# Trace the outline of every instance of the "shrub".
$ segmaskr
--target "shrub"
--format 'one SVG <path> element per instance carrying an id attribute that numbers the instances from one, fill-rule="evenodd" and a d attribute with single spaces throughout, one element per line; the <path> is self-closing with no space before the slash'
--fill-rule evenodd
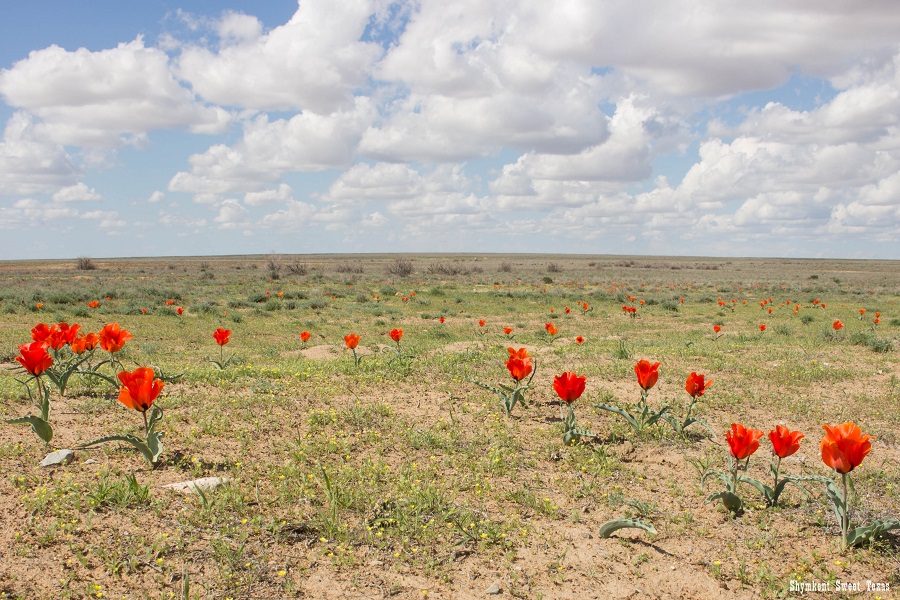
<path id="1" fill-rule="evenodd" d="M 83 271 L 96 270 L 97 266 L 91 258 L 85 256 L 76 258 L 76 269 Z"/>
<path id="2" fill-rule="evenodd" d="M 512 272 L 513 268 L 512 264 L 508 262 L 501 262 L 498 268 L 498 271 L 501 272 L 507 273 Z"/>
<path id="3" fill-rule="evenodd" d="M 547 271 L 551 273 L 561 273 L 562 269 L 559 264 L 555 263 L 549 263 L 547 266 Z"/>
<path id="4" fill-rule="evenodd" d="M 388 270 L 389 274 L 404 278 L 412 275 L 414 271 L 412 261 L 406 258 L 400 258 L 394 259 L 394 262 L 389 265 Z"/>
<path id="5" fill-rule="evenodd" d="M 297 262 L 287 265 L 287 270 L 289 274 L 293 275 L 302 276 L 306 276 L 309 271 L 307 265 L 302 263 L 295 263 Z"/>

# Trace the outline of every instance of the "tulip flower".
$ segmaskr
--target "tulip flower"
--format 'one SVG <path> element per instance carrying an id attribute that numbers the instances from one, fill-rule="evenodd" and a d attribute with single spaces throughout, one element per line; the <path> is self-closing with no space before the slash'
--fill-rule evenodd
<path id="1" fill-rule="evenodd" d="M 645 392 L 650 390 L 657 383 L 658 377 L 658 369 L 661 363 L 657 362 L 652 364 L 648 361 L 643 359 L 637 362 L 634 369 L 639 385 Z"/>
<path id="2" fill-rule="evenodd" d="M 164 386 L 163 382 L 157 378 L 155 372 L 152 368 L 142 367 L 131 372 L 125 371 L 119 372 L 117 376 L 122 385 L 119 392 L 118 400 L 129 408 L 144 413 L 150 408 Z M 145 416 L 145 427 L 146 425 L 146 413 Z"/>
<path id="3" fill-rule="evenodd" d="M 104 326 L 99 333 L 99 339 L 101 348 L 111 354 L 120 351 L 124 346 L 127 341 L 133 337 L 128 331 L 120 328 L 119 324 L 115 323 L 111 323 Z"/>
<path id="4" fill-rule="evenodd" d="M 833 328 L 836 332 L 844 327 L 843 323 L 839 320 L 835 320 L 833 324 Z"/>
<path id="5" fill-rule="evenodd" d="M 344 336 L 345 344 L 347 348 L 351 349 L 353 355 L 354 361 L 355 366 L 359 367 L 358 366 L 360 362 L 360 358 L 357 354 L 356 349 L 360 340 L 360 336 L 352 333 Z"/>
<path id="6" fill-rule="evenodd" d="M 862 434 L 861 429 L 854 422 L 848 422 L 838 425 L 823 425 L 825 435 L 821 442 L 821 454 L 823 462 L 837 473 L 841 474 L 842 490 L 838 490 L 833 481 L 827 483 L 827 495 L 833 504 L 835 512 L 839 519 L 842 533 L 842 549 L 864 542 L 887 530 L 900 528 L 900 521 L 896 520 L 875 522 L 867 526 L 850 529 L 850 510 L 848 492 L 850 472 L 860 465 L 871 450 L 871 436 Z"/>
<path id="7" fill-rule="evenodd" d="M 19 346 L 20 356 L 15 357 L 16 361 L 20 363 L 25 370 L 35 377 L 37 377 L 47 369 L 52 366 L 54 362 L 52 357 L 47 351 L 47 346 L 41 342 L 33 341 L 31 343 Z"/>
<path id="8" fill-rule="evenodd" d="M 586 376 L 579 376 L 572 372 L 565 372 L 554 378 L 554 389 L 560 398 L 569 405 L 580 397 L 585 390 Z"/>
<path id="9" fill-rule="evenodd" d="M 564 425 L 563 442 L 567 445 L 572 443 L 575 439 L 586 436 L 591 437 L 595 434 L 586 430 L 580 430 L 576 428 L 576 420 L 572 403 L 582 395 L 585 389 L 585 384 L 586 378 L 583 376 L 579 376 L 572 372 L 565 372 L 554 377 L 554 389 L 561 400 L 567 404 L 567 412 L 566 416 L 562 418 Z"/>
<path id="10" fill-rule="evenodd" d="M 765 332 L 767 328 L 766 324 L 760 324 L 759 327 L 760 332 Z"/>
<path id="11" fill-rule="evenodd" d="M 100 304 L 98 300 L 93 300 L 89 302 L 88 301 L 87 306 L 91 308 L 95 308 L 99 307 Z"/>
<path id="12" fill-rule="evenodd" d="M 790 431 L 787 427 L 778 425 L 774 430 L 769 432 L 768 436 L 773 446 L 773 453 L 780 459 L 793 455 L 799 448 L 801 440 L 805 437 L 804 434 L 798 431 Z"/>
<path id="13" fill-rule="evenodd" d="M 141 413 L 143 417 L 145 426 L 145 438 L 141 439 L 132 434 L 114 435 L 109 435 L 81 444 L 77 448 L 85 448 L 111 441 L 119 441 L 128 443 L 140 451 L 149 464 L 155 467 L 163 451 L 163 445 L 162 441 L 163 433 L 156 430 L 156 425 L 162 416 L 162 410 L 152 406 L 165 384 L 156 375 L 155 371 L 148 367 L 140 367 L 131 372 L 123 370 L 117 376 L 121 384 L 118 399 L 125 406 Z"/>
<path id="14" fill-rule="evenodd" d="M 552 343 L 554 339 L 558 332 L 558 329 L 553 323 L 549 322 L 545 324 L 545 329 L 549 338 L 550 342 Z"/>
<path id="15" fill-rule="evenodd" d="M 503 332 L 508 336 L 513 332 L 513 328 L 508 326 L 503 328 Z"/>
<path id="16" fill-rule="evenodd" d="M 822 425 L 826 432 L 821 444 L 821 453 L 823 462 L 838 473 L 847 474 L 861 464 L 866 455 L 870 452 L 871 448 L 870 436 L 862 434 L 861 430 L 854 422 L 848 422 L 837 426 Z"/>
<path id="17" fill-rule="evenodd" d="M 38 342 L 46 342 L 56 328 L 56 325 L 50 326 L 44 323 L 40 323 L 31 329 L 32 340 Z"/>
<path id="18" fill-rule="evenodd" d="M 528 389 L 536 373 L 533 359 L 529 355 L 527 348 L 523 347 L 516 349 L 511 347 L 507 349 L 509 357 L 505 364 L 506 368 L 516 384 L 515 389 L 501 384 L 500 388 L 485 384 L 473 378 L 470 380 L 474 383 L 497 394 L 501 398 L 507 418 L 518 402 L 525 404 L 525 393 Z M 523 382 L 527 377 L 527 382 Z"/>
<path id="19" fill-rule="evenodd" d="M 184 314 L 184 309 L 181 307 L 176 308 L 176 312 L 179 316 Z"/>
<path id="20" fill-rule="evenodd" d="M 389 336 L 397 345 L 397 351 L 399 355 L 401 348 L 401 341 L 403 334 L 402 328 L 394 328 L 389 332 Z"/>
<path id="21" fill-rule="evenodd" d="M 4 421 L 10 424 L 25 424 L 30 425 L 35 434 L 45 443 L 49 444 L 53 436 L 52 428 L 49 423 L 50 402 L 49 389 L 46 389 L 41 379 L 41 374 L 53 365 L 53 358 L 47 351 L 47 345 L 43 342 L 34 341 L 30 343 L 19 346 L 20 355 L 15 358 L 25 370 L 33 376 L 36 383 L 37 397 L 35 404 L 39 410 L 40 416 L 30 415 Z M 29 397 L 33 397 L 26 381 L 25 384 Z"/>
<path id="22" fill-rule="evenodd" d="M 716 334 L 720 333 L 722 328 L 720 325 L 717 324 L 713 326 L 714 333 L 716 333 Z"/>
<path id="23" fill-rule="evenodd" d="M 704 375 L 693 372 L 687 377 L 685 388 L 689 395 L 695 398 L 702 396 L 708 388 L 712 384 L 713 380 L 705 381 Z"/>
<path id="24" fill-rule="evenodd" d="M 731 423 L 731 431 L 727 432 L 725 436 L 732 455 L 735 459 L 740 460 L 746 459 L 758 450 L 759 446 L 759 440 L 765 433 L 754 429 L 746 429 L 742 424 Z"/>
<path id="25" fill-rule="evenodd" d="M 580 345 L 584 343 L 585 339 L 584 337 L 579 335 L 575 339 L 576 344 Z"/>
<path id="26" fill-rule="evenodd" d="M 532 360 L 529 358 L 523 358 L 515 357 L 510 359 L 506 362 L 506 366 L 512 378 L 518 383 L 527 377 L 532 371 Z"/>
<path id="27" fill-rule="evenodd" d="M 309 340 L 311 336 L 310 332 L 306 331 L 304 331 L 300 333 L 300 338 L 302 342 L 302 343 L 306 344 Z"/>
<path id="28" fill-rule="evenodd" d="M 231 354 L 228 359 L 224 359 L 224 346 L 229 343 L 230 340 L 231 330 L 225 329 L 220 327 L 213 332 L 213 336 L 220 349 L 220 359 L 217 361 L 211 359 L 210 362 L 216 365 L 220 370 L 224 370 L 234 357 L 234 353 Z"/>

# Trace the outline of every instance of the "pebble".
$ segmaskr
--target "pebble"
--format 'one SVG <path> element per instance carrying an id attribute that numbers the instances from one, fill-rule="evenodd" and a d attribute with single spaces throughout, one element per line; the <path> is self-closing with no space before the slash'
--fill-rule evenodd
<path id="1" fill-rule="evenodd" d="M 40 464 L 41 467 L 45 467 L 70 464 L 74 458 L 74 452 L 69 449 L 61 449 L 47 455 Z"/>
<path id="2" fill-rule="evenodd" d="M 210 491 L 230 481 L 228 479 L 219 477 L 206 477 L 194 480 L 174 483 L 162 486 L 163 489 L 167 489 L 185 494 L 196 493 L 195 487 L 205 492 Z"/>
<path id="3" fill-rule="evenodd" d="M 496 581 L 490 585 L 485 592 L 486 594 L 491 595 L 496 595 L 501 593 L 501 585 L 499 581 Z"/>

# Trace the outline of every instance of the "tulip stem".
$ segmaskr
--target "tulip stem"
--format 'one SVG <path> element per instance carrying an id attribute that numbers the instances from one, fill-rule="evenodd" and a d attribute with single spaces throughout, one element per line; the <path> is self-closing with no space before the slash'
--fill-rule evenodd
<path id="1" fill-rule="evenodd" d="M 145 409 L 142 413 L 144 421 L 145 427 L 145 434 L 149 436 L 149 427 L 147 415 L 147 411 Z"/>
<path id="2" fill-rule="evenodd" d="M 780 471 L 781 456 L 778 456 L 777 459 L 774 477 L 774 485 L 773 490 L 777 488 Z"/>
<path id="3" fill-rule="evenodd" d="M 847 549 L 849 529 L 850 520 L 849 517 L 848 494 L 848 485 L 849 473 L 842 473 L 843 502 L 844 508 L 841 525 L 842 531 L 842 551 Z"/>

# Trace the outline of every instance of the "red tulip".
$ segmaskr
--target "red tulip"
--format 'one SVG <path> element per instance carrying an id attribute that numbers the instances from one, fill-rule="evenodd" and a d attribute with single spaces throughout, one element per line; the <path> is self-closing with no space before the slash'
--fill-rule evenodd
<path id="1" fill-rule="evenodd" d="M 442 325 L 445 321 L 445 318 L 444 317 L 441 317 L 440 316 L 439 321 Z"/>
<path id="2" fill-rule="evenodd" d="M 766 331 L 767 326 L 765 325 L 767 324 L 760 324 L 759 326 L 759 330 L 762 332 Z"/>
<path id="3" fill-rule="evenodd" d="M 176 309 L 176 313 L 179 315 L 182 315 L 184 311 L 185 310 L 181 307 L 179 307 Z"/>
<path id="4" fill-rule="evenodd" d="M 722 328 L 720 325 L 714 325 L 713 329 L 716 334 L 720 333 L 720 332 Z"/>
<path id="5" fill-rule="evenodd" d="M 350 334 L 344 336 L 345 343 L 348 349 L 356 349 L 360 340 L 360 336 L 356 334 Z"/>
<path id="6" fill-rule="evenodd" d="M 223 346 L 229 342 L 229 337 L 232 332 L 230 330 L 219 328 L 212 334 L 218 345 Z"/>
<path id="7" fill-rule="evenodd" d="M 507 349 L 510 359 L 515 358 L 525 359 L 530 358 L 527 348 L 524 347 L 517 349 L 509 347 Z"/>
<path id="8" fill-rule="evenodd" d="M 169 306 L 175 305 L 174 304 L 174 300 L 170 299 L 166 301 L 166 305 Z"/>
<path id="9" fill-rule="evenodd" d="M 861 464 L 865 456 L 871 451 L 871 436 L 863 435 L 860 428 L 854 422 L 848 422 L 840 425 L 822 425 L 826 432 L 821 442 L 821 453 L 823 462 L 831 468 L 842 474 L 848 473 Z"/>
<path id="10" fill-rule="evenodd" d="M 531 358 L 511 358 L 506 362 L 506 366 L 512 378 L 517 382 L 521 381 L 529 375 L 532 371 L 533 367 Z"/>
<path id="11" fill-rule="evenodd" d="M 53 359 L 47 351 L 43 342 L 32 341 L 31 343 L 19 346 L 20 355 L 14 358 L 30 373 L 35 376 L 39 375 L 53 364 Z"/>
<path id="12" fill-rule="evenodd" d="M 98 344 L 100 339 L 98 334 L 94 332 L 90 332 L 84 336 L 84 343 L 86 351 L 92 351 Z"/>
<path id="13" fill-rule="evenodd" d="M 106 325 L 99 333 L 99 340 L 101 348 L 111 353 L 118 352 L 124 346 L 127 341 L 133 337 L 127 330 L 121 329 L 117 323 L 112 323 Z"/>
<path id="14" fill-rule="evenodd" d="M 46 342 L 56 328 L 56 325 L 50 326 L 44 323 L 38 323 L 31 331 L 33 341 L 40 342 Z"/>
<path id="15" fill-rule="evenodd" d="M 658 377 L 658 369 L 661 363 L 657 362 L 651 364 L 649 361 L 642 359 L 635 365 L 634 370 L 637 376 L 639 385 L 643 390 L 648 391 L 657 383 Z"/>
<path id="16" fill-rule="evenodd" d="M 833 324 L 833 329 L 835 330 L 839 330 L 844 327 L 843 323 L 839 320 L 835 320 Z"/>
<path id="17" fill-rule="evenodd" d="M 390 331 L 389 335 L 391 339 L 395 342 L 399 344 L 401 340 L 403 333 L 402 328 L 395 328 Z"/>
<path id="18" fill-rule="evenodd" d="M 88 307 L 92 308 L 96 308 L 99 307 L 99 301 L 95 300 L 93 300 L 87 303 Z"/>
<path id="19" fill-rule="evenodd" d="M 583 336 L 577 336 L 575 339 L 576 344 L 580 344 L 579 345 L 583 344 L 585 340 Z"/>
<path id="20" fill-rule="evenodd" d="M 300 337 L 302 342 L 305 343 L 310 339 L 311 334 L 307 331 L 304 331 L 300 333 Z"/>
<path id="21" fill-rule="evenodd" d="M 140 412 L 146 412 L 158 396 L 164 384 L 160 379 L 156 378 L 154 370 L 146 367 L 136 368 L 133 372 L 123 371 L 116 375 L 122 384 L 118 399 L 124 405 Z"/>
<path id="22" fill-rule="evenodd" d="M 504 327 L 503 330 L 506 335 L 508 335 L 512 333 L 513 329 L 512 327 Z"/>
<path id="23" fill-rule="evenodd" d="M 761 431 L 752 429 L 747 429 L 741 424 L 732 423 L 731 427 L 731 431 L 727 432 L 725 436 L 730 448 L 732 456 L 737 460 L 741 460 L 750 456 L 759 448 L 759 439 L 765 434 Z"/>
<path id="24" fill-rule="evenodd" d="M 78 335 L 73 341 L 70 345 L 73 354 L 81 354 L 85 352 L 86 348 L 86 335 Z"/>
<path id="25" fill-rule="evenodd" d="M 572 372 L 565 372 L 554 378 L 554 389 L 559 397 L 568 404 L 576 400 L 583 394 L 585 388 L 586 376 L 579 376 Z"/>
<path id="26" fill-rule="evenodd" d="M 712 384 L 713 380 L 705 381 L 704 379 L 704 375 L 693 372 L 687 377 L 685 389 L 692 397 L 699 397 L 703 395 L 708 387 Z"/>
<path id="27" fill-rule="evenodd" d="M 798 431 L 790 431 L 787 427 L 779 425 L 773 430 L 769 432 L 768 436 L 773 446 L 773 453 L 781 458 L 785 458 L 795 453 L 799 448 L 801 440 L 805 437 L 804 434 Z"/>
<path id="28" fill-rule="evenodd" d="M 482 319 L 478 321 L 478 325 L 481 327 L 485 327 L 486 323 L 487 322 L 483 319 Z"/>
<path id="29" fill-rule="evenodd" d="M 558 328 L 552 323 L 547 323 L 545 324 L 545 328 L 547 332 L 550 336 L 556 335 L 558 332 Z"/>

